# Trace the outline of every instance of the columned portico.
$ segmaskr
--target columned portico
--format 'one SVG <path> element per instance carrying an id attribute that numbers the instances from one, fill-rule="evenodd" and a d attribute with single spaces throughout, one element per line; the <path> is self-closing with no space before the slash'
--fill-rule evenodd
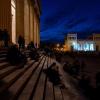
<path id="1" fill-rule="evenodd" d="M 24 37 L 24 30 L 25 32 L 24 27 L 24 1 L 26 0 L 16 0 L 16 28 L 17 38 L 17 40 L 19 35 L 20 35 Z"/>
<path id="2" fill-rule="evenodd" d="M 27 44 L 31 41 L 33 41 L 35 46 L 38 47 L 39 41 L 38 42 L 39 38 L 38 40 L 39 36 L 39 29 L 38 25 L 39 23 L 38 19 L 39 19 L 37 15 L 38 12 L 36 12 L 36 8 L 37 9 L 35 4 L 33 4 L 33 2 L 29 0 L 17 0 L 17 14 L 18 12 L 17 17 L 17 31 L 18 35 L 20 35 L 24 36 L 26 43 Z M 21 9 L 21 11 L 18 10 Z"/>
<path id="3" fill-rule="evenodd" d="M 2 30 L 7 29 L 7 30 L 10 35 L 10 39 L 12 37 L 11 30 L 12 32 L 11 27 L 11 18 L 12 20 L 11 16 L 12 18 L 11 13 L 11 0 L 0 0 L 0 29 Z"/>
<path id="4" fill-rule="evenodd" d="M 37 48 L 39 47 L 40 43 L 40 37 L 39 33 L 40 29 L 39 23 L 39 19 L 36 14 L 35 12 L 34 14 L 34 42 Z"/>
<path id="5" fill-rule="evenodd" d="M 38 47 L 39 43 L 39 18 L 40 14 L 38 0 L 32 0 L 34 1 L 30 0 L 0 0 L 0 29 L 7 29 L 9 34 L 10 34 L 10 41 L 14 43 L 17 43 L 19 35 L 20 35 L 25 38 L 25 42 L 26 46 L 29 42 L 33 41 L 35 46 Z"/>
<path id="6" fill-rule="evenodd" d="M 25 43 L 28 44 L 30 40 L 30 9 L 28 0 L 25 0 L 24 3 L 24 23 L 25 21 L 24 26 L 24 31 Z"/>

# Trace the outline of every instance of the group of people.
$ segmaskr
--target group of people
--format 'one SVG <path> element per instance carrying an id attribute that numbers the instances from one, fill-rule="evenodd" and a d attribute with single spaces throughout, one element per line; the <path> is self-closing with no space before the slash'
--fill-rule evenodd
<path id="1" fill-rule="evenodd" d="M 1 30 L 0 28 L 0 41 L 2 42 L 2 46 L 7 47 L 9 47 L 9 45 L 11 41 L 10 40 L 10 36 L 7 30 L 8 29 Z M 19 49 L 21 48 L 25 48 L 25 40 L 23 36 L 19 35 L 18 39 L 18 43 Z M 12 42 L 11 44 L 13 44 Z"/>
<path id="2" fill-rule="evenodd" d="M 28 45 L 28 47 L 26 49 L 23 44 L 24 43 L 20 44 L 18 45 L 20 46 L 14 45 L 13 45 L 8 48 L 7 57 L 7 61 L 9 61 L 9 63 L 13 65 L 17 65 L 22 64 L 23 67 L 26 63 L 28 58 L 32 59 L 33 60 L 38 61 L 40 56 L 39 55 L 38 50 L 37 49 L 33 47 L 33 44 L 32 46 L 30 45 Z M 27 57 L 27 52 L 25 51 L 28 51 L 28 55 Z M 29 46 L 31 47 L 29 48 L 28 48 Z"/>
<path id="3" fill-rule="evenodd" d="M 22 65 L 19 67 L 24 67 L 25 63 L 26 65 L 27 59 L 24 53 L 21 52 L 17 46 L 18 45 L 14 45 L 12 46 L 8 49 L 7 56 L 7 61 L 12 65 L 19 65 L 17 66 Z"/>
<path id="4" fill-rule="evenodd" d="M 19 49 L 23 48 L 24 50 L 25 46 L 25 40 L 23 36 L 22 38 L 21 34 L 18 38 L 18 41 Z"/>
<path id="5" fill-rule="evenodd" d="M 20 65 L 24 66 L 27 62 L 27 56 L 25 52 L 27 50 L 29 50 L 28 58 L 29 56 L 30 58 L 35 60 L 38 61 L 39 55 L 36 48 L 35 49 L 34 44 L 35 43 L 31 42 L 26 46 L 28 47 L 25 47 L 25 40 L 23 36 L 22 38 L 21 34 L 18 38 L 18 44 L 19 45 L 13 44 L 9 46 L 7 45 L 9 44 L 5 42 L 5 46 L 7 46 L 8 48 L 7 57 L 7 61 L 12 65 Z"/>

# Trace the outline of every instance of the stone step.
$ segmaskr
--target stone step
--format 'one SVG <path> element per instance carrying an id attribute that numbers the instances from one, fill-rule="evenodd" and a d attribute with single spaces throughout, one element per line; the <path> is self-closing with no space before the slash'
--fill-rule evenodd
<path id="1" fill-rule="evenodd" d="M 37 80 L 41 71 L 41 67 L 42 67 L 44 62 L 42 62 L 38 67 L 34 73 L 33 74 L 31 78 L 26 86 L 23 90 L 21 94 L 19 95 L 18 100 L 30 100 L 28 99 L 32 98 L 34 91 L 36 87 L 36 83 L 38 83 L 38 81 Z"/>
<path id="2" fill-rule="evenodd" d="M 0 73 L 1 73 L 0 77 L 0 100 L 81 100 L 78 95 L 77 92 L 75 97 L 75 92 L 73 95 L 73 92 L 69 89 L 71 88 L 65 89 L 67 88 L 62 88 L 58 86 L 54 86 L 53 83 L 51 83 L 46 75 L 43 71 L 43 69 L 45 69 L 49 67 L 55 60 L 47 56 L 41 56 L 39 60 L 37 62 L 33 60 L 29 60 L 26 65 L 22 68 L 16 68 L 13 70 L 12 70 L 14 66 L 10 66 L 3 68 L 1 68 Z M 0 65 L 3 66 L 3 64 Z M 10 72 L 8 71 L 11 70 Z"/>
<path id="3" fill-rule="evenodd" d="M 15 84 L 17 80 L 21 78 L 22 75 L 23 77 L 24 73 L 30 72 L 28 70 L 32 71 L 30 70 L 32 69 L 30 69 L 33 64 L 32 62 L 31 64 L 30 64 L 24 68 L 16 70 L 17 71 L 13 72 L 1 80 L 5 83 L 7 83 L 3 86 L 2 87 L 1 89 L 0 87 L 0 93 L 2 98 L 4 99 L 5 98 L 1 95 L 7 94 L 5 92 L 7 89 L 8 88 L 11 86 L 11 87 L 14 86 L 14 82 Z M 34 63 L 39 63 L 37 62 L 36 62 Z M 41 57 L 41 59 L 42 59 L 42 58 Z M 22 80 L 21 79 L 21 81 L 22 81 Z M 17 85 L 16 86 L 17 88 Z M 10 99 L 11 99 L 11 98 L 10 97 Z"/>
<path id="4" fill-rule="evenodd" d="M 1 59 L 0 57 L 0 63 L 5 62 L 6 61 L 6 57 L 2 57 Z"/>
<path id="5" fill-rule="evenodd" d="M 10 66 L 5 68 L 1 70 L 0 71 L 0 79 L 1 79 L 6 76 L 10 74 L 12 72 L 16 70 L 15 66 Z"/>
<path id="6" fill-rule="evenodd" d="M 5 68 L 10 66 L 11 65 L 7 62 L 4 62 L 0 63 L 0 70 L 1 70 Z"/>
<path id="7" fill-rule="evenodd" d="M 36 67 L 39 67 L 37 66 L 38 64 L 38 62 L 36 62 L 37 64 L 35 66 L 31 66 L 18 80 L 10 87 L 9 86 L 9 90 L 8 88 L 9 92 L 13 93 L 14 96 L 11 97 L 11 100 L 15 100 L 21 92 L 25 87 L 27 84 L 27 83 L 32 75 Z M 42 63 L 41 61 L 40 65 Z"/>
<path id="8" fill-rule="evenodd" d="M 45 86 L 45 82 L 46 76 L 43 72 L 43 69 L 47 68 L 48 57 L 45 61 L 45 62 L 41 70 L 40 75 L 37 86 L 35 93 L 31 96 L 33 96 L 32 100 L 42 100 L 43 99 L 43 95 Z M 38 95 L 38 96 L 37 97 L 37 95 Z"/>
<path id="9" fill-rule="evenodd" d="M 0 58 L 6 57 L 7 55 L 7 53 L 1 53 L 0 56 Z"/>
<path id="10" fill-rule="evenodd" d="M 46 77 L 45 84 L 44 95 L 43 96 L 43 100 L 54 100 L 54 94 L 53 89 L 53 85 L 49 80 L 47 76 Z M 52 63 L 50 58 L 50 56 L 47 63 L 49 63 L 47 65 L 47 69 L 51 64 Z"/>

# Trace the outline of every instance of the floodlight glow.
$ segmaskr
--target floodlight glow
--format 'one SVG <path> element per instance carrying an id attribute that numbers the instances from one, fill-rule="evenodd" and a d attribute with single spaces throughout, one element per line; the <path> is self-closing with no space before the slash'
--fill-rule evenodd
<path id="1" fill-rule="evenodd" d="M 70 45 L 71 46 L 73 47 L 73 50 L 78 51 L 94 51 L 95 50 L 94 45 L 94 43 L 89 41 L 88 43 L 88 41 L 84 42 L 81 42 L 77 43 L 77 41 L 72 41 Z"/>
<path id="2" fill-rule="evenodd" d="M 90 51 L 89 48 L 90 43 L 89 45 L 89 43 L 85 43 L 83 49 L 83 51 Z"/>
<path id="3" fill-rule="evenodd" d="M 57 44 L 57 47 L 61 46 L 59 45 L 61 44 Z"/>
<path id="4" fill-rule="evenodd" d="M 90 44 L 86 43 L 86 50 L 89 51 L 90 49 Z"/>
<path id="5" fill-rule="evenodd" d="M 74 50 L 77 50 L 77 44 L 78 43 L 74 42 L 72 44 Z"/>
<path id="6" fill-rule="evenodd" d="M 90 44 L 90 50 L 93 51 L 94 51 L 94 45 L 92 44 Z"/>
<path id="7" fill-rule="evenodd" d="M 77 44 L 77 50 L 80 51 L 81 51 L 81 47 L 80 44 Z"/>

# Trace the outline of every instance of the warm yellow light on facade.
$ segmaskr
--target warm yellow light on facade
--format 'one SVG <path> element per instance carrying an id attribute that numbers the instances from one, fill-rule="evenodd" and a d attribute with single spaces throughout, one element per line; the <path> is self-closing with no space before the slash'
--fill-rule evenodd
<path id="1" fill-rule="evenodd" d="M 65 51 L 63 52 L 70 51 L 70 49 L 67 45 L 63 45 L 63 51 Z"/>

